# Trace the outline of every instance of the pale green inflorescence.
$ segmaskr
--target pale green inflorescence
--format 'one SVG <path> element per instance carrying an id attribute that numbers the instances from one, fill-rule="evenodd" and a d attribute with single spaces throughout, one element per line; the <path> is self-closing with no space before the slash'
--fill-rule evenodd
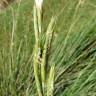
<path id="1" fill-rule="evenodd" d="M 36 7 L 39 9 L 41 9 L 43 4 L 43 0 L 35 0 Z"/>
<path id="2" fill-rule="evenodd" d="M 35 39 L 34 58 L 33 56 L 34 60 L 33 58 L 34 62 L 33 61 L 34 65 L 34 72 L 36 84 L 38 93 L 39 96 L 53 96 L 54 84 L 54 65 L 53 67 L 49 66 L 51 67 L 49 72 L 46 71 L 46 64 L 48 64 L 47 59 L 48 59 L 47 57 L 48 53 L 47 55 L 48 51 L 48 47 L 50 48 L 51 43 L 52 43 L 51 41 L 53 36 L 51 35 L 53 35 L 53 31 L 54 27 L 55 19 L 56 18 L 52 17 L 50 22 L 46 31 L 45 40 L 45 42 L 43 46 L 44 47 L 43 51 L 40 45 L 41 44 L 40 40 L 42 32 L 42 15 L 43 11 L 42 13 L 43 0 L 35 0 L 34 11 L 34 25 Z M 42 57 L 40 57 L 40 54 L 42 54 Z M 42 50 L 42 53 L 39 51 Z M 38 61 L 41 59 L 41 62 Z M 47 77 L 48 75 L 48 79 Z"/>

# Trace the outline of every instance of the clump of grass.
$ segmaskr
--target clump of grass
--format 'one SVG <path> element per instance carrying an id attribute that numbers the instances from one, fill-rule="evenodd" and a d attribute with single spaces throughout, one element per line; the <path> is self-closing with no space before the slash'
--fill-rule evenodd
<path id="1" fill-rule="evenodd" d="M 16 4 L 14 7 L 10 7 L 3 12 L 0 16 L 0 53 L 0 95 L 3 96 L 59 96 L 96 96 L 96 12 L 95 14 L 96 8 L 92 5 L 95 5 L 95 0 L 65 0 L 61 1 L 55 0 L 50 1 L 50 6 L 48 1 L 46 0 L 45 1 L 46 6 L 44 6 L 43 13 L 43 19 L 42 16 L 42 7 L 38 11 L 32 0 L 27 1 L 22 1 L 19 7 L 16 8 Z M 47 23 L 52 15 L 55 11 L 58 15 L 59 13 L 58 20 L 55 25 L 56 18 L 57 17 L 52 17 L 49 23 Z M 59 11 L 63 8 L 62 14 L 61 11 Z M 33 7 L 34 6 L 34 11 L 32 11 Z M 56 27 L 54 29 L 54 24 Z M 33 25 L 34 22 L 34 27 Z"/>

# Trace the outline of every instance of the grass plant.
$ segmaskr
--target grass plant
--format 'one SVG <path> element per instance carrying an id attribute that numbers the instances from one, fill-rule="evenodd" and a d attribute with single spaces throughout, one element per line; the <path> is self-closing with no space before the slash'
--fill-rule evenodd
<path id="1" fill-rule="evenodd" d="M 27 0 L 21 0 L 19 4 L 15 4 L 15 2 L 12 4 L 5 10 L 0 14 L 0 96 L 96 96 L 96 6 L 96 0 L 51 0 L 50 3 L 46 0 L 41 0 L 42 2 L 38 4 L 37 3 L 38 0 L 34 1 L 30 0 L 26 1 Z"/>

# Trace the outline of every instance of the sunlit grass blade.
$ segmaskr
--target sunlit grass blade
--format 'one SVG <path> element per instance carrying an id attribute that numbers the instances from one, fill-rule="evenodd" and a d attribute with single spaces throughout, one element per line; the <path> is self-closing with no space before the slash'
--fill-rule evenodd
<path id="1" fill-rule="evenodd" d="M 48 78 L 47 85 L 47 96 L 55 96 L 53 95 L 54 91 L 54 84 L 55 72 L 55 65 L 52 65 L 50 69 Z"/>
<path id="2" fill-rule="evenodd" d="M 46 68 L 47 70 L 46 66 L 47 67 L 46 63 L 47 64 L 46 60 L 47 61 L 49 53 L 48 55 L 48 53 L 50 49 L 52 42 L 53 32 L 56 19 L 55 17 L 52 17 L 46 32 L 46 36 L 45 34 L 46 38 L 44 46 L 44 48 L 42 56 L 42 60 L 41 63 L 42 61 L 41 66 L 41 74 L 42 82 L 43 84 L 42 84 L 44 88 L 44 83 L 45 83 L 47 75 L 46 71 L 47 72 Z"/>

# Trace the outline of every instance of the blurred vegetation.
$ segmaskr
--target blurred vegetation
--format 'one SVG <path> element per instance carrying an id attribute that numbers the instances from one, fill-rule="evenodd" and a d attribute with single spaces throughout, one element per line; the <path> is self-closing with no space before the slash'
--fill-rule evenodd
<path id="1" fill-rule="evenodd" d="M 46 0 L 44 1 L 43 12 L 43 31 L 45 32 L 46 28 L 50 21 L 50 18 L 55 15 L 58 15 L 58 19 L 54 30 L 54 38 L 52 44 L 51 53 L 48 62 L 49 66 L 53 65 L 51 64 L 56 64 L 55 75 L 55 85 L 54 96 L 96 96 L 96 0 Z M 34 43 L 35 37 L 34 39 L 33 20 L 33 0 L 22 0 L 20 4 L 21 5 L 16 4 L 15 2 L 0 14 L 0 96 L 38 96 L 37 93 L 34 77 L 33 70 L 33 53 Z"/>

